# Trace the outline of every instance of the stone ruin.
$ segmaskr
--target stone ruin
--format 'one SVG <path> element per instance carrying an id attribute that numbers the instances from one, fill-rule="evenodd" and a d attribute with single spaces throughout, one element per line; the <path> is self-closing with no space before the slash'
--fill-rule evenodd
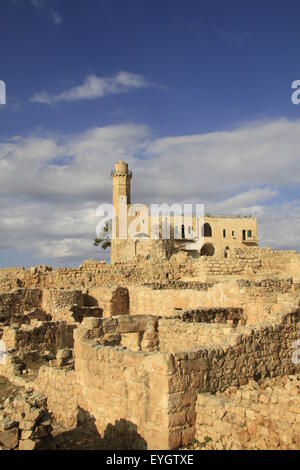
<path id="1" fill-rule="evenodd" d="M 44 266 L 29 269 L 13 268 L 0 270 L 0 419 L 0 449 L 181 449 L 300 449 L 299 367 L 300 357 L 300 255 L 292 251 L 276 251 L 253 247 L 235 250 L 228 259 L 204 257 L 192 259 L 182 253 L 160 263 L 138 258 L 132 262 L 109 265 L 102 262 L 89 260 L 76 269 L 54 269 Z"/>

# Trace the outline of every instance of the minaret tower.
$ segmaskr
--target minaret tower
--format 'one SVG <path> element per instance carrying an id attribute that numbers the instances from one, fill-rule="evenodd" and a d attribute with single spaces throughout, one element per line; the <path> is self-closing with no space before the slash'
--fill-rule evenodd
<path id="1" fill-rule="evenodd" d="M 123 242 L 120 240 L 121 234 L 125 231 L 120 230 L 120 223 L 121 217 L 125 216 L 127 220 L 128 206 L 131 202 L 131 183 L 132 173 L 128 169 L 128 164 L 121 160 L 116 163 L 112 172 L 113 190 L 114 223 L 113 224 L 115 228 L 114 235 L 115 239 L 112 239 L 111 248 L 111 262 L 114 263 L 116 259 L 119 244 Z M 127 237 L 127 224 L 126 222 L 125 232 Z"/>
<path id="2" fill-rule="evenodd" d="M 124 202 L 126 200 L 125 197 L 127 197 L 127 205 L 131 204 L 131 181 L 132 173 L 128 169 L 128 164 L 121 160 L 116 163 L 112 172 L 113 188 L 113 205 L 116 211 L 116 214 L 118 214 L 119 204 L 120 200 Z"/>

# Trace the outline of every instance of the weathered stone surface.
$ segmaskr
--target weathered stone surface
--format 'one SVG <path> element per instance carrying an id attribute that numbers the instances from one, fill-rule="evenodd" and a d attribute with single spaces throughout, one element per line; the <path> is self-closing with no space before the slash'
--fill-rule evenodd
<path id="1" fill-rule="evenodd" d="M 287 377 L 289 382 L 285 383 L 285 378 L 267 379 L 259 385 L 253 381 L 239 390 L 230 392 L 228 388 L 224 393 L 217 393 L 217 395 L 203 394 L 198 394 L 196 409 L 197 414 L 196 423 L 196 438 L 199 442 L 203 442 L 207 436 L 210 440 L 209 448 L 216 449 L 220 448 L 225 449 L 292 449 L 296 450 L 299 442 L 300 431 L 298 418 L 300 407 L 299 391 L 300 387 L 300 375 Z M 276 398 L 275 402 L 270 408 L 269 396 Z M 290 412 L 296 405 L 297 413 Z M 221 418 L 219 412 L 222 412 Z"/>
<path id="2" fill-rule="evenodd" d="M 75 427 L 86 422 L 87 415 L 92 416 L 101 435 L 108 433 L 110 442 L 156 449 L 190 445 L 197 433 L 206 447 L 225 448 L 295 448 L 299 443 L 297 432 L 291 435 L 299 407 L 297 400 L 286 406 L 286 396 L 290 397 L 294 386 L 291 377 L 298 371 L 296 342 L 299 338 L 300 254 L 256 248 L 236 248 L 226 259 L 219 256 L 190 259 L 183 253 L 157 263 L 140 255 L 130 262 L 110 265 L 96 261 L 87 261 L 77 269 L 50 269 L 46 267 L 0 270 L 0 337 L 6 346 L 6 362 L 0 365 L 0 373 L 27 392 L 39 389 L 45 396 L 41 397 L 7 400 L 1 405 L 0 432 L 11 431 L 17 423 L 21 447 L 41 446 L 50 435 L 52 420 L 47 411 L 51 411 L 58 422 L 67 427 Z M 268 378 L 283 377 L 284 387 L 268 382 Z M 202 431 L 207 430 L 207 435 L 199 434 L 198 423 L 202 420 Z M 204 402 L 210 412 L 201 413 Z"/>
<path id="3" fill-rule="evenodd" d="M 19 448 L 19 450 L 24 451 L 30 451 L 36 449 L 37 443 L 36 441 L 29 439 L 24 440 L 20 441 Z"/>
<path id="4" fill-rule="evenodd" d="M 18 445 L 19 440 L 18 438 L 18 434 L 19 432 L 17 427 L 14 427 L 14 428 L 0 432 L 0 444 L 2 444 L 7 450 L 11 450 L 16 448 Z"/>

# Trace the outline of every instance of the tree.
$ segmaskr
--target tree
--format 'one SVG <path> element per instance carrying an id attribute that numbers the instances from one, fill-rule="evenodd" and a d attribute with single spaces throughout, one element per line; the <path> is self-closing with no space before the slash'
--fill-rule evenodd
<path id="1" fill-rule="evenodd" d="M 170 237 L 165 239 L 163 237 L 162 228 L 160 225 L 159 234 L 159 240 L 158 240 L 164 252 L 166 259 L 170 259 L 172 255 L 185 250 L 187 244 L 189 244 L 195 241 L 196 240 L 191 239 L 179 238 L 174 238 L 174 233 L 171 235 L 170 233 Z M 174 231 L 174 227 L 172 231 L 170 232 Z"/>
<path id="2" fill-rule="evenodd" d="M 112 225 L 112 220 L 108 220 L 110 221 L 106 221 L 105 226 L 104 226 L 102 231 L 99 235 L 99 237 L 94 239 L 94 243 L 93 243 L 95 247 L 101 246 L 101 248 L 105 250 L 107 248 L 111 246 L 111 236 L 110 238 Z"/>

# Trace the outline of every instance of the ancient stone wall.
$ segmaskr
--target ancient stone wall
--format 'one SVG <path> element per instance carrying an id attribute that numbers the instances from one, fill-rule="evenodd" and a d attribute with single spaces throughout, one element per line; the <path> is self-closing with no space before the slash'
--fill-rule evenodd
<path id="1" fill-rule="evenodd" d="M 42 309 L 51 314 L 53 321 L 59 320 L 63 317 L 63 313 L 67 310 L 69 310 L 72 306 L 76 305 L 80 307 L 84 305 L 84 296 L 80 290 L 73 290 L 59 289 L 44 289 L 42 292 L 42 300 L 41 305 Z"/>
<path id="2" fill-rule="evenodd" d="M 75 366 L 79 387 L 79 405 L 94 416 L 99 430 L 103 433 L 108 423 L 113 423 L 122 417 L 138 425 L 138 430 L 147 443 L 148 448 L 161 448 L 168 442 L 169 449 L 191 444 L 195 434 L 195 406 L 197 394 L 201 392 L 212 392 L 221 391 L 233 385 L 238 386 L 245 384 L 249 380 L 295 373 L 296 367 L 292 360 L 294 349 L 293 343 L 299 336 L 299 322 L 300 310 L 287 315 L 275 325 L 270 324 L 251 329 L 243 327 L 231 328 L 227 326 L 213 323 L 208 325 L 186 323 L 184 328 L 178 326 L 179 319 L 160 319 L 134 316 L 132 326 L 130 317 L 117 317 L 105 320 L 87 319 L 75 332 Z M 156 333 L 155 326 L 158 320 L 159 350 L 152 348 L 147 352 L 121 348 L 121 334 L 147 330 L 146 322 L 153 327 L 151 332 Z M 214 347 L 210 337 L 204 346 L 197 344 L 199 337 L 190 339 L 190 335 L 194 335 L 192 327 L 199 331 L 204 325 L 205 333 L 209 334 L 209 326 L 219 334 Z M 183 351 L 178 351 L 178 341 L 182 334 L 186 339 L 182 345 Z M 114 407 L 108 406 L 111 399 L 114 403 Z M 167 345 L 164 337 L 169 333 Z M 135 403 L 133 411 L 130 403 Z M 164 330 L 160 330 L 159 322 Z M 167 347 L 165 351 L 163 340 Z"/>
<path id="3" fill-rule="evenodd" d="M 41 290 L 37 289 L 19 289 L 8 293 L 0 293 L 0 321 L 5 321 L 11 317 L 20 316 L 24 315 L 25 312 L 41 306 L 42 294 Z"/>
<path id="4" fill-rule="evenodd" d="M 42 393 L 47 396 L 47 403 L 49 411 L 51 412 L 57 421 L 69 427 L 76 427 L 79 413 L 78 400 L 77 381 L 75 371 L 69 368 L 64 368 L 50 367 L 46 365 L 40 368 L 36 382 L 36 388 Z"/>
<path id="5" fill-rule="evenodd" d="M 169 316 L 174 314 L 179 310 L 183 311 L 197 308 L 204 304 L 204 300 L 207 296 L 207 289 L 204 288 L 200 290 L 190 289 L 154 289 L 150 287 L 138 286 L 132 286 L 128 287 L 130 299 L 130 313 L 135 314 L 154 315 Z"/>
<path id="6" fill-rule="evenodd" d="M 203 347 L 211 347 L 220 346 L 225 348 L 236 343 L 238 336 L 244 333 L 249 333 L 250 329 L 246 327 L 238 328 L 234 329 L 230 326 L 218 324 L 196 323 L 185 323 L 178 319 L 160 319 L 158 323 L 159 343 L 159 347 L 161 351 L 175 352 L 196 349 Z"/>
<path id="7" fill-rule="evenodd" d="M 293 284 L 292 279 L 275 280 L 267 280 L 263 281 L 233 280 L 211 283 L 202 283 L 198 286 L 189 282 L 177 287 L 174 283 L 162 284 L 158 290 L 155 286 L 129 286 L 130 306 L 130 314 L 147 314 L 165 316 L 171 316 L 184 311 L 197 309 L 205 307 L 210 308 L 224 308 L 241 307 L 244 311 L 244 316 L 248 324 L 255 324 L 271 319 L 273 314 L 277 311 L 283 311 L 289 300 L 293 302 L 296 308 L 300 299 L 300 290 Z"/>
<path id="8" fill-rule="evenodd" d="M 29 269 L 0 270 L 0 334 L 6 349 L 7 364 L 0 366 L 0 373 L 11 379 L 14 384 L 26 387 L 34 383 L 48 396 L 49 406 L 56 420 L 67 426 L 76 426 L 81 408 L 95 419 L 98 430 L 105 436 L 114 427 L 121 427 L 130 438 L 131 448 L 177 448 L 192 444 L 196 432 L 200 440 L 200 426 L 214 440 L 216 447 L 240 445 L 250 449 L 248 437 L 256 425 L 272 429 L 273 424 L 256 423 L 259 413 L 268 413 L 267 408 L 260 408 L 263 398 L 257 403 L 240 403 L 245 412 L 242 422 L 227 399 L 220 406 L 231 411 L 218 419 L 226 429 L 228 423 L 238 426 L 230 436 L 211 426 L 211 421 L 203 422 L 196 420 L 196 399 L 199 394 L 222 392 L 231 387 L 241 387 L 251 380 L 256 381 L 296 373 L 299 367 L 292 360 L 296 341 L 300 336 L 299 326 L 300 302 L 299 253 L 291 252 L 276 252 L 267 249 L 249 248 L 233 250 L 226 257 L 204 257 L 193 259 L 182 253 L 158 263 L 138 257 L 132 263 L 109 265 L 95 261 L 86 261 L 80 268 L 51 270 L 47 265 Z M 297 444 L 287 433 L 279 442 L 280 448 Z M 258 427 L 257 440 L 251 437 L 254 446 L 258 446 L 266 431 Z M 291 408 L 282 407 L 289 417 Z M 271 433 L 275 443 L 277 437 Z M 202 434 L 203 442 L 208 439 Z"/>
<path id="9" fill-rule="evenodd" d="M 57 323 L 49 322 L 41 322 L 38 326 L 26 325 L 22 325 L 22 327 L 4 327 L 2 338 L 7 350 L 13 349 L 22 351 L 24 353 L 31 351 L 39 351 L 39 353 L 46 351 L 56 352 L 57 331 L 58 327 Z"/>
<path id="10" fill-rule="evenodd" d="M 239 336 L 235 345 L 224 348 L 220 346 L 215 349 L 209 346 L 199 350 L 178 352 L 174 355 L 173 372 L 169 378 L 169 409 L 178 417 L 174 417 L 174 425 L 169 427 L 170 439 L 174 446 L 187 445 L 191 442 L 194 435 L 196 394 L 201 391 L 214 393 L 218 390 L 222 391 L 232 385 L 239 386 L 245 384 L 250 379 L 257 380 L 261 378 L 292 374 L 296 372 L 298 366 L 293 363 L 292 358 L 294 350 L 293 342 L 299 337 L 299 321 L 300 311 L 286 315 L 282 322 L 274 326 L 270 325 L 255 329 L 249 334 Z"/>
<path id="11" fill-rule="evenodd" d="M 1 268 L 0 271 L 0 291 L 3 292 L 8 292 L 14 290 L 15 290 L 19 287 L 22 287 L 22 279 L 24 278 L 25 270 L 24 268 Z"/>
<path id="12" fill-rule="evenodd" d="M 252 449 L 266 450 L 275 449 L 297 450 L 300 446 L 300 432 L 299 423 L 300 401 L 299 393 L 300 385 L 299 375 L 266 380 L 260 384 L 253 381 L 239 389 L 231 386 L 226 392 L 215 395 L 200 393 L 197 398 L 196 409 L 196 438 L 201 444 L 210 449 L 224 450 L 237 449 L 235 450 Z"/>
<path id="13" fill-rule="evenodd" d="M 138 426 L 138 432 L 140 436 L 132 447 L 136 449 L 144 447 L 155 449 L 161 449 L 168 448 L 168 385 L 167 376 L 168 362 L 164 353 L 139 353 L 124 349 L 97 345 L 96 340 L 86 338 L 83 325 L 75 331 L 75 365 L 79 386 L 79 405 L 95 417 L 97 428 L 102 436 L 109 425 L 113 425 L 122 418 L 127 422 L 128 427 L 134 425 Z"/>
<path id="14" fill-rule="evenodd" d="M 296 283 L 300 283 L 300 254 L 298 253 L 293 255 L 292 255 L 290 263 L 290 275 L 293 276 L 294 282 Z"/>
<path id="15" fill-rule="evenodd" d="M 192 258 L 185 253 L 179 253 L 168 260 L 162 260 L 158 263 L 138 256 L 132 262 L 109 265 L 99 261 L 87 260 L 78 268 L 69 269 L 63 268 L 52 270 L 48 267 L 28 270 L 22 269 L 0 269 L 0 286 L 1 292 L 7 292 L 19 287 L 38 288 L 62 288 L 72 290 L 90 288 L 136 285 L 182 279 L 195 279 L 205 281 L 205 278 L 235 275 L 267 274 L 268 278 L 273 275 L 292 276 L 299 280 L 300 264 L 300 255 L 292 251 L 278 251 L 254 247 L 234 249 L 227 259 L 223 256 Z"/>
<path id="16" fill-rule="evenodd" d="M 184 322 L 191 323 L 213 323 L 226 324 L 234 327 L 238 326 L 245 326 L 245 318 L 243 309 L 239 308 L 226 308 L 218 307 L 212 308 L 208 307 L 189 311 L 185 311 L 180 317 Z"/>

